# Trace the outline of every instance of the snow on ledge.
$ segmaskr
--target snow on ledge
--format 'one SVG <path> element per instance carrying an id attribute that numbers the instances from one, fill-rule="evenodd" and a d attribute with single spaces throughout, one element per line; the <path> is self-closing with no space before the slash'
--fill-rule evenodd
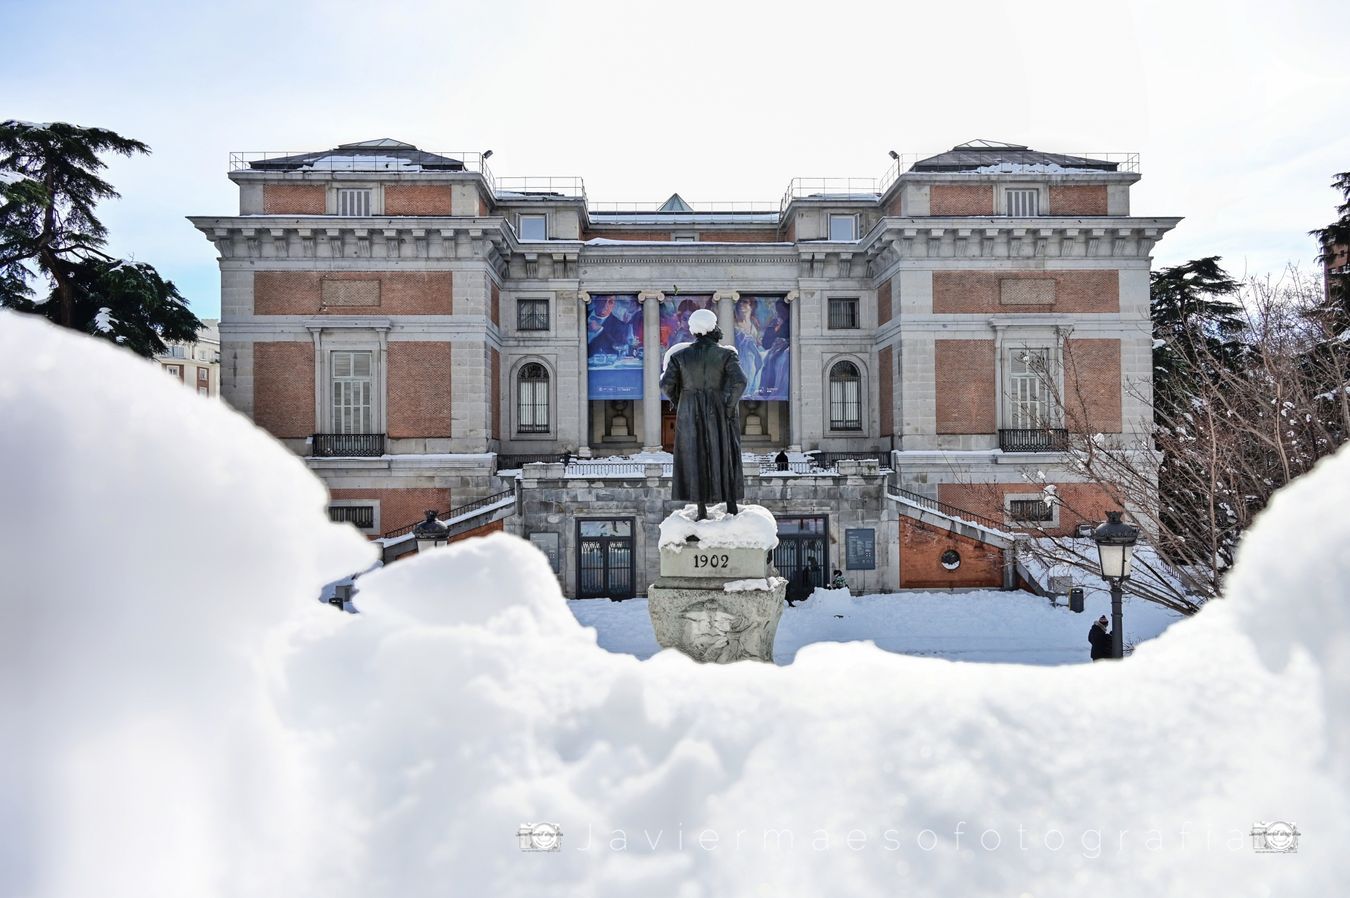
<path id="1" fill-rule="evenodd" d="M 786 579 L 781 577 L 769 577 L 767 578 L 754 578 L 729 581 L 723 585 L 723 591 L 728 593 L 746 591 L 769 591 L 787 584 Z"/>
<path id="2" fill-rule="evenodd" d="M 725 503 L 708 507 L 708 518 L 696 522 L 697 505 L 688 505 L 672 513 L 660 525 L 660 548 L 682 549 L 691 537 L 698 540 L 701 548 L 754 548 L 770 550 L 778 545 L 777 524 L 772 514 L 761 506 L 741 504 L 737 516 L 727 515 Z"/>

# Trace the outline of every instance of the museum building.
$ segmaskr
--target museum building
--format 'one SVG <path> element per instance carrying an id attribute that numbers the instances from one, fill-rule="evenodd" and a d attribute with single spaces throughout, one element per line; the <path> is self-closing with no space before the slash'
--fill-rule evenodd
<path id="1" fill-rule="evenodd" d="M 1064 450 L 1075 431 L 1120 447 L 1143 444 L 1151 425 L 1150 252 L 1179 218 L 1132 216 L 1129 190 L 1140 178 L 1137 154 L 1061 154 L 978 140 L 926 158 L 899 157 L 882 178 L 793 178 L 780 200 L 761 204 L 690 204 L 677 194 L 651 205 L 591 202 L 579 177 L 496 177 L 483 154 L 430 152 L 385 138 L 309 153 L 232 153 L 229 176 L 239 190 L 239 214 L 190 218 L 219 251 L 221 275 L 221 395 L 300 456 L 330 489 L 330 515 L 382 541 L 389 559 L 411 548 L 410 528 L 431 508 L 458 538 L 504 528 L 543 548 L 569 597 L 638 595 L 656 576 L 657 525 L 677 505 L 668 499 L 674 412 L 658 387 L 663 354 L 685 339 L 691 312 L 712 309 L 748 380 L 739 418 L 749 500 L 772 510 L 781 528 L 775 562 L 784 575 L 818 580 L 841 568 L 856 592 L 1019 583 L 1007 535 L 1030 527 L 1060 533 L 1101 517 L 1113 500 L 1070 470 Z M 1044 502 L 1047 483 L 1063 501 Z"/>

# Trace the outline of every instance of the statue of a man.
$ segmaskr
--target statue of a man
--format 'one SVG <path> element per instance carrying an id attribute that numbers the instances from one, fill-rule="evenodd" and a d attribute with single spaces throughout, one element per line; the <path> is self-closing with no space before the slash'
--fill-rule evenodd
<path id="1" fill-rule="evenodd" d="M 722 337 L 714 312 L 702 308 L 690 315 L 689 328 L 696 340 L 669 349 L 660 386 L 676 407 L 672 499 L 697 502 L 697 519 L 707 518 L 706 505 L 725 501 L 729 515 L 738 513 L 737 502 L 744 494 L 738 415 L 739 402 L 747 384 L 735 350 L 719 345 Z"/>

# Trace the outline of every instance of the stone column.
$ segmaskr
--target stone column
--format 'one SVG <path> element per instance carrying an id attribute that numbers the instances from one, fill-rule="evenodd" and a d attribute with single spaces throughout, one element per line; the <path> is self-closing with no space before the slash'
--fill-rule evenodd
<path id="1" fill-rule="evenodd" d="M 590 405 L 588 383 L 587 323 L 589 312 L 590 295 L 582 290 L 576 294 L 578 301 L 576 312 L 578 317 L 579 349 L 579 371 L 578 378 L 579 400 L 579 428 L 577 456 L 585 458 L 590 457 L 589 439 L 591 434 L 590 423 Z"/>
<path id="2" fill-rule="evenodd" d="M 643 364 L 643 451 L 654 452 L 661 450 L 661 406 L 659 382 L 661 371 L 662 348 L 660 338 L 660 305 L 665 293 L 657 291 L 643 291 L 637 297 L 643 308 L 644 329 L 643 334 L 644 357 Z"/>
<path id="3" fill-rule="evenodd" d="M 789 451 L 796 452 L 802 451 L 802 428 L 803 412 L 801 400 L 802 395 L 801 366 L 801 317 L 798 291 L 790 291 L 784 296 L 790 310 L 790 361 L 789 412 L 790 416 L 789 429 Z"/>
<path id="4" fill-rule="evenodd" d="M 714 296 L 717 306 L 717 312 L 720 328 L 723 334 L 723 345 L 735 347 L 734 332 L 734 307 L 740 296 L 739 292 L 734 291 L 718 291 Z"/>

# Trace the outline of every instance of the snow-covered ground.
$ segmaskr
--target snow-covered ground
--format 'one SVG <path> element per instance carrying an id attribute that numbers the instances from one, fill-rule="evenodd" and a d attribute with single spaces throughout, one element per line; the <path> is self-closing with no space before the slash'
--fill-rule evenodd
<path id="1" fill-rule="evenodd" d="M 801 648 L 812 643 L 868 641 L 889 652 L 965 661 L 1050 665 L 1089 662 L 1087 631 L 1100 614 L 1110 615 L 1109 597 L 1090 596 L 1081 615 L 1026 592 L 978 591 L 956 593 L 910 592 L 855 597 L 837 590 L 817 590 L 809 601 L 784 609 L 775 641 L 775 662 L 790 665 Z M 600 647 L 646 659 L 660 650 L 653 634 L 646 598 L 623 601 L 577 600 L 568 604 L 579 623 L 595 629 Z M 1155 604 L 1127 597 L 1124 608 L 1126 643 L 1136 644 L 1155 637 L 1181 616 Z"/>
<path id="2" fill-rule="evenodd" d="M 562 596 L 545 556 L 527 542 L 501 533 L 413 556 L 361 577 L 358 615 L 313 601 L 323 584 L 372 564 L 376 550 L 351 527 L 328 521 L 325 491 L 302 461 L 221 403 L 191 394 L 124 349 L 0 311 L 0 719 L 0 894 L 29 898 L 235 896 L 650 896 L 889 895 L 1337 896 L 1350 880 L 1350 723 L 1350 517 L 1350 449 L 1280 493 L 1246 536 L 1225 597 L 1145 643 L 1124 662 L 1083 665 L 964 664 L 888 652 L 862 643 L 811 643 L 789 664 L 700 665 L 672 651 L 646 659 L 601 650 Z M 1305 834 L 1295 856 L 1252 852 L 1254 822 L 1291 821 Z M 562 826 L 560 852 L 521 852 L 519 827 L 545 821 Z M 1076 640 L 1088 615 L 1068 617 Z"/>

